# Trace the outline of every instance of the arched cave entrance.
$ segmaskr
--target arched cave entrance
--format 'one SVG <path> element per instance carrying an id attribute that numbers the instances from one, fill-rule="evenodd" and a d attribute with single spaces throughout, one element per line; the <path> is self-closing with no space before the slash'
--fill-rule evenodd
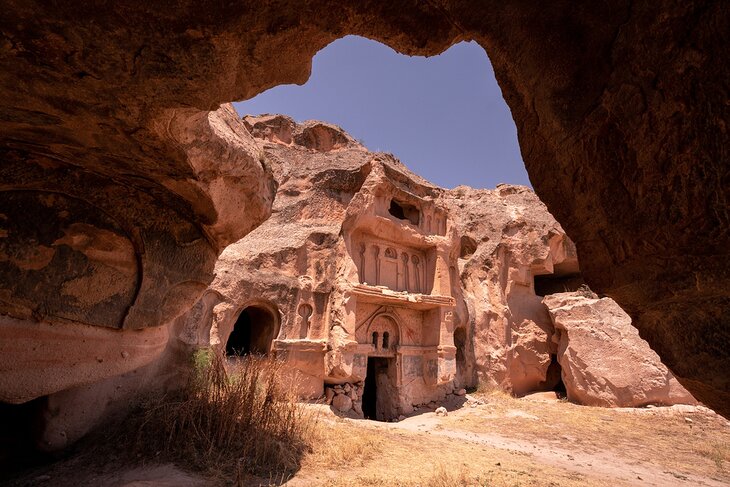
<path id="1" fill-rule="evenodd" d="M 263 305 L 251 305 L 242 310 L 226 343 L 226 356 L 238 356 L 250 354 L 263 355 L 268 355 L 273 341 L 278 333 L 278 312 L 276 308 Z"/>

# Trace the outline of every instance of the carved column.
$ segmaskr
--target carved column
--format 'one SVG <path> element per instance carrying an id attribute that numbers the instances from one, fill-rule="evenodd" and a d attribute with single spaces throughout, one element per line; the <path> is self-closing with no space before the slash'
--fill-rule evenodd
<path id="1" fill-rule="evenodd" d="M 403 290 L 410 292 L 410 283 L 408 267 L 409 256 L 406 252 L 402 252 L 401 255 L 402 264 L 403 272 Z"/>
<path id="2" fill-rule="evenodd" d="M 365 243 L 361 243 L 359 249 L 360 262 L 359 277 L 360 283 L 365 283 L 367 279 L 366 278 L 366 259 L 365 255 L 366 251 L 366 247 Z"/>
<path id="3" fill-rule="evenodd" d="M 380 253 L 380 249 L 378 245 L 374 245 L 372 250 L 374 258 L 375 278 L 375 285 L 380 285 L 380 259 L 379 255 Z"/>
<path id="4" fill-rule="evenodd" d="M 414 292 L 418 293 L 422 293 L 421 279 L 420 262 L 420 258 L 414 254 L 411 259 L 413 264 L 414 272 Z"/>

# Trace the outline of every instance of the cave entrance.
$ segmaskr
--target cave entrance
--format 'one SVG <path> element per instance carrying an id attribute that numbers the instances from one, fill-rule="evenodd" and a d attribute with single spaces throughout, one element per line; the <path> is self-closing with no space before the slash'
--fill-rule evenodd
<path id="1" fill-rule="evenodd" d="M 571 273 L 569 274 L 556 274 L 538 275 L 534 276 L 534 286 L 535 294 L 539 296 L 546 296 L 551 294 L 577 291 L 584 283 L 581 273 Z"/>
<path id="2" fill-rule="evenodd" d="M 456 352 L 455 356 L 456 360 L 456 367 L 457 375 L 460 385 L 464 385 L 464 375 L 466 371 L 465 346 L 466 346 L 466 333 L 465 328 L 459 327 L 454 330 L 453 340 L 456 348 Z"/>
<path id="3" fill-rule="evenodd" d="M 397 416 L 395 407 L 397 390 L 395 383 L 395 359 L 383 357 L 368 357 L 367 368 L 367 374 L 365 380 L 362 403 L 363 414 L 366 419 L 381 421 L 389 421 Z"/>
<path id="4" fill-rule="evenodd" d="M 389 211 L 391 215 L 399 219 L 408 221 L 415 226 L 419 226 L 420 216 L 420 210 L 416 207 L 412 205 L 394 200 L 391 200 Z"/>
<path id="5" fill-rule="evenodd" d="M 278 333 L 278 311 L 262 305 L 251 305 L 242 310 L 226 343 L 226 356 L 238 356 L 250 354 L 266 355 L 270 352 L 272 343 Z"/>

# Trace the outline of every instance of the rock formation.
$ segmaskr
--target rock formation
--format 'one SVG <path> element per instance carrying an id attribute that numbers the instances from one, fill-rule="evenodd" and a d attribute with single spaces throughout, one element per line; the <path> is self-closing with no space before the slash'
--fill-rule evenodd
<path id="1" fill-rule="evenodd" d="M 730 397 L 728 317 L 730 301 L 727 140 L 726 51 L 730 14 L 722 1 L 579 4 L 491 3 L 478 5 L 462 0 L 341 3 L 329 0 L 214 4 L 180 3 L 172 12 L 168 5 L 140 1 L 74 4 L 7 0 L 2 3 L 0 58 L 0 131 L 3 228 L 0 313 L 29 323 L 22 334 L 41 321 L 69 321 L 70 325 L 137 328 L 161 325 L 191 305 L 208 282 L 216 253 L 264 219 L 272 189 L 266 172 L 213 113 L 223 102 L 246 99 L 274 85 L 306 81 L 314 53 L 338 37 L 354 33 L 378 40 L 406 54 L 434 55 L 460 40 L 474 39 L 489 52 L 498 81 L 515 120 L 526 165 L 536 191 L 574 240 L 583 261 L 583 275 L 591 287 L 616 299 L 660 356 L 696 396 L 726 415 Z M 42 388 L 2 394 L 5 401 L 18 401 L 53 390 Z M 35 358 L 15 353 L 19 367 L 40 367 Z M 44 222 L 45 234 L 29 222 Z M 4 344 L 12 331 L 3 327 Z"/>
<path id="2" fill-rule="evenodd" d="M 69 152 L 62 156 L 36 147 L 31 159 L 22 157 L 21 143 L 6 145 L 3 181 L 7 189 L 0 193 L 1 234 L 0 251 L 0 312 L 0 401 L 18 403 L 135 370 L 156 358 L 167 345 L 167 325 L 178 316 L 188 311 L 213 278 L 213 268 L 219 250 L 229 241 L 238 238 L 268 216 L 275 188 L 271 174 L 258 160 L 258 147 L 230 105 L 189 119 L 178 114 L 164 120 L 165 133 L 174 140 L 187 169 L 175 175 L 172 166 L 163 180 L 154 183 L 129 166 L 123 179 L 109 179 L 100 175 L 111 159 L 91 151 L 100 167 L 93 171 L 76 170 L 68 163 L 80 149 L 69 140 L 58 139 L 54 146 Z M 192 196 L 209 213 L 206 225 L 199 226 L 190 219 L 194 211 L 175 191 Z M 115 160 L 118 164 L 136 165 L 131 155 Z M 158 160 L 167 160 L 161 152 Z"/>
<path id="3" fill-rule="evenodd" d="M 622 314 L 621 342 L 606 347 L 607 354 L 616 347 L 625 347 L 623 362 L 638 358 L 647 365 L 634 385 L 610 387 L 623 372 L 612 370 L 613 358 L 594 352 L 595 367 L 576 374 L 573 350 L 597 345 L 563 330 L 564 322 L 583 319 L 580 307 L 563 309 L 558 321 L 548 298 L 559 292 L 576 289 L 583 284 L 574 245 L 531 190 L 525 187 L 502 185 L 493 191 L 461 187 L 446 191 L 423 180 L 390 155 L 369 152 L 339 128 L 319 121 L 297 124 L 283 115 L 245 116 L 245 126 L 262 141 L 262 156 L 280 183 L 271 218 L 223 252 L 215 268 L 216 279 L 189 316 L 180 319 L 191 344 L 218 346 L 233 357 L 241 353 L 270 353 L 285 361 L 298 394 L 310 398 L 324 397 L 336 410 L 387 421 L 437 402 L 478 381 L 519 394 L 558 388 L 562 382 L 575 402 L 613 406 L 694 402 Z M 607 307 L 605 323 L 615 325 L 618 306 L 607 298 L 597 301 Z M 583 325 L 588 332 L 598 332 L 604 324 L 599 314 Z M 301 136 L 314 128 L 324 136 L 314 138 Z M 611 333 L 601 332 L 597 341 L 614 339 Z M 574 392 L 593 388 L 593 395 Z M 553 341 L 557 329 L 561 339 Z"/>
<path id="4" fill-rule="evenodd" d="M 555 330 L 553 341 L 558 345 L 557 358 L 561 366 L 568 399 L 581 404 L 614 407 L 634 407 L 649 404 L 691 404 L 695 401 L 660 361 L 658 356 L 638 334 L 636 328 L 632 326 L 630 317 L 610 298 L 587 297 L 578 293 L 560 293 L 546 296 L 543 300 L 549 311 Z"/>

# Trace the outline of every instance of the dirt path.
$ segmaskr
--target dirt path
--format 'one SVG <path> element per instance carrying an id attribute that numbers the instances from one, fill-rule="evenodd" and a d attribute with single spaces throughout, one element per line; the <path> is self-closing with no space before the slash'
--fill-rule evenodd
<path id="1" fill-rule="evenodd" d="M 544 441 L 527 441 L 494 434 L 477 433 L 446 428 L 438 416 L 433 413 L 421 414 L 396 423 L 371 423 L 370 427 L 385 427 L 437 435 L 463 441 L 467 441 L 494 448 L 527 454 L 539 462 L 584 475 L 589 478 L 614 479 L 627 485 L 654 486 L 665 486 L 669 485 L 727 487 L 726 483 L 704 477 L 673 473 L 662 468 L 623 458 L 610 451 L 604 451 L 589 453 L 574 449 L 569 450 Z M 453 415 L 466 414 L 466 409 L 449 413 Z"/>

